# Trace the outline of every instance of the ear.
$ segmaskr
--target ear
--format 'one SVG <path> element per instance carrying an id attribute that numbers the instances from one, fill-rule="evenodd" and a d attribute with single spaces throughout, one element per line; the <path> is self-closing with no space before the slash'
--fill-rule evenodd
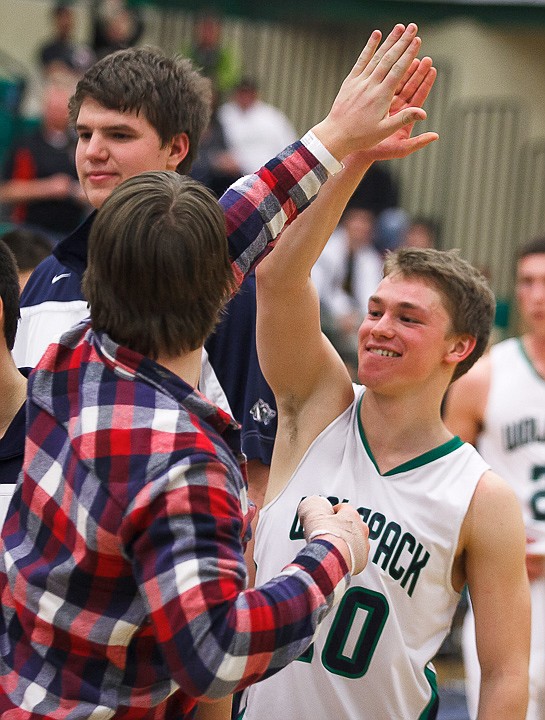
<path id="1" fill-rule="evenodd" d="M 456 365 L 467 358 L 473 351 L 476 345 L 476 337 L 469 335 L 455 335 L 450 341 L 444 359 L 447 364 L 454 364 Z"/>
<path id="2" fill-rule="evenodd" d="M 175 171 L 178 166 L 189 152 L 190 143 L 188 135 L 185 133 L 180 133 L 173 138 L 170 142 L 170 152 L 167 161 L 167 170 Z"/>

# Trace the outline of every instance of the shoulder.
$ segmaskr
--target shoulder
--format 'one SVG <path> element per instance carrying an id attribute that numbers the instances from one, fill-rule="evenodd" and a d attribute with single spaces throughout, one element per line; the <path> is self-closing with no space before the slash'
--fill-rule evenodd
<path id="1" fill-rule="evenodd" d="M 21 296 L 21 307 L 34 306 L 50 300 L 61 301 L 67 301 L 83 299 L 80 279 L 78 275 L 60 262 L 55 256 L 51 255 L 40 263 L 33 272 Z"/>
<path id="2" fill-rule="evenodd" d="M 497 536 L 504 542 L 509 542 L 509 530 L 524 534 L 520 505 L 513 490 L 504 479 L 491 470 L 486 470 L 478 481 L 464 524 L 469 544 L 478 544 L 489 541 Z"/>

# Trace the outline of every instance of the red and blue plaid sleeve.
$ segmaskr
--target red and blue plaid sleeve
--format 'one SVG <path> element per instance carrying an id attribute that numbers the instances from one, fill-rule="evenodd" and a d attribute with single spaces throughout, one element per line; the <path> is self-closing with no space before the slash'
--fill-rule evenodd
<path id="1" fill-rule="evenodd" d="M 145 488 L 132 506 L 122 529 L 130 553 L 140 591 L 148 606 L 151 624 L 173 679 L 190 695 L 218 698 L 272 674 L 300 655 L 310 643 L 319 623 L 344 592 L 349 578 L 346 566 L 339 553 L 327 542 L 312 543 L 277 577 L 261 588 L 245 590 L 246 574 L 240 538 L 242 524 L 240 484 L 221 462 L 201 455 L 170 469 L 166 475 Z M 148 497 L 152 486 L 154 499 Z"/>
<path id="2" fill-rule="evenodd" d="M 285 226 L 309 205 L 329 176 L 343 167 L 327 150 L 313 133 L 309 132 L 302 139 L 291 145 L 254 174 L 244 177 L 229 188 L 220 200 L 225 213 L 230 255 L 238 284 L 240 284 L 249 271 L 273 248 L 274 242 Z"/>

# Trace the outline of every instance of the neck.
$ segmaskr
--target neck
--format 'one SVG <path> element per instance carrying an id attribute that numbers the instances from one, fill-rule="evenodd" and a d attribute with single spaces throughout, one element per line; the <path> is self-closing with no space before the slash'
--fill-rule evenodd
<path id="1" fill-rule="evenodd" d="M 183 380 L 193 388 L 197 388 L 200 377 L 202 361 L 202 345 L 195 350 L 175 356 L 160 355 L 157 359 L 157 362 L 165 367 Z"/>
<path id="2" fill-rule="evenodd" d="M 0 438 L 4 436 L 10 424 L 17 413 L 24 403 L 26 398 L 27 379 L 17 370 L 9 352 L 6 348 L 5 352 L 0 353 L 0 391 L 2 398 L 0 405 Z"/>
<path id="3" fill-rule="evenodd" d="M 381 472 L 386 472 L 446 442 L 453 437 L 441 420 L 441 404 L 442 394 L 438 392 L 433 394 L 428 387 L 426 393 L 386 395 L 367 389 L 363 397 L 360 416 L 367 441 L 376 462 Z"/>
<path id="4" fill-rule="evenodd" d="M 539 374 L 545 378 L 545 336 L 529 333 L 522 337 L 522 341 L 527 354 Z"/>

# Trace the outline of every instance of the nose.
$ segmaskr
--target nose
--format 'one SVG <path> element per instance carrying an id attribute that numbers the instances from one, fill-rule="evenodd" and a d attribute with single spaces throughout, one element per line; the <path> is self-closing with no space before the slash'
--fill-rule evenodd
<path id="1" fill-rule="evenodd" d="M 388 313 L 385 312 L 374 322 L 371 328 L 371 335 L 374 337 L 386 337 L 390 338 L 394 336 L 394 330 L 392 320 Z"/>
<path id="2" fill-rule="evenodd" d="M 108 155 L 108 149 L 103 137 L 99 133 L 93 132 L 85 145 L 85 155 L 88 160 L 96 160 L 103 161 L 107 159 Z"/>

